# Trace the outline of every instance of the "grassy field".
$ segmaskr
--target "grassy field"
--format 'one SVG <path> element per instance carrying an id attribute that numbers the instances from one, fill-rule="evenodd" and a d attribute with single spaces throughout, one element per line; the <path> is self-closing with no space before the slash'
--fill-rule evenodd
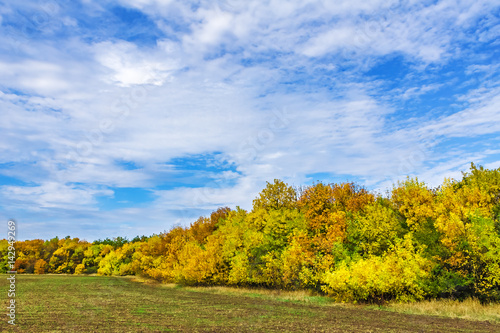
<path id="1" fill-rule="evenodd" d="M 0 332 L 212 332 L 500 332 L 500 322 L 477 322 L 467 320 L 397 313 L 388 311 L 370 310 L 360 307 L 325 304 L 325 299 L 304 297 L 300 300 L 286 294 L 275 298 L 258 293 L 248 294 L 216 290 L 168 287 L 137 282 L 130 278 L 102 277 L 96 276 L 18 275 L 16 284 L 17 324 L 15 328 L 7 323 L 7 315 L 0 322 Z M 2 275 L 0 282 L 1 290 L 4 295 L 2 305 L 6 314 L 8 288 L 6 276 Z"/>
<path id="2" fill-rule="evenodd" d="M 415 314 L 437 316 L 452 318 L 458 318 L 479 321 L 488 321 L 500 324 L 500 303 L 481 304 L 477 299 L 468 299 L 461 301 L 446 299 L 441 300 L 433 300 L 408 303 L 390 303 L 383 305 L 345 305 L 343 306 L 357 309 L 361 308 L 373 310 L 391 311 L 408 314 Z M 266 289 L 235 288 L 220 286 L 212 287 L 183 287 L 183 289 L 192 291 L 231 295 L 241 295 L 253 297 L 258 297 L 266 299 L 297 302 L 314 305 L 335 306 L 341 306 L 332 301 L 330 297 L 315 295 L 307 290 L 295 291 L 285 291 Z M 133 280 L 140 280 L 138 277 Z M 171 288 L 176 285 L 170 285 Z"/>

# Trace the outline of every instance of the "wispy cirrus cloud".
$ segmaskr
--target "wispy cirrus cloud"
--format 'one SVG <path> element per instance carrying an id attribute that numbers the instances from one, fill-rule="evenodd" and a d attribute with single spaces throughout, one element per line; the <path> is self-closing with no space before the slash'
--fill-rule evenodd
<path id="1" fill-rule="evenodd" d="M 69 3 L 58 2 L 7 2 L 0 6 L 0 156 L 1 218 L 16 217 L 28 226 L 22 238 L 74 235 L 90 238 L 157 233 L 177 223 L 184 224 L 220 205 L 250 207 L 253 198 L 267 182 L 278 177 L 296 185 L 318 181 L 355 181 L 381 191 L 408 175 L 415 175 L 435 186 L 445 177 L 457 177 L 471 160 L 490 166 L 498 165 L 499 100 L 498 49 L 499 4 L 488 1 L 439 1 L 430 3 L 409 1 L 268 1 L 194 1 L 120 1 Z"/>

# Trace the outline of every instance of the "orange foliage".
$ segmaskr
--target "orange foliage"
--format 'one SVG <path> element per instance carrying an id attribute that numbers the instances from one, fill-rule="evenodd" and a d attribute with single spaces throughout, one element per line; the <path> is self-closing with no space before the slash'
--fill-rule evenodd
<path id="1" fill-rule="evenodd" d="M 297 203 L 299 208 L 306 218 L 308 228 L 314 244 L 323 251 L 330 252 L 334 242 L 341 242 L 346 238 L 347 217 L 346 212 L 354 213 L 363 209 L 367 205 L 374 202 L 374 196 L 362 188 L 358 187 L 352 183 L 348 183 L 328 185 L 319 183 L 305 189 Z"/>
<path id="2" fill-rule="evenodd" d="M 207 237 L 215 231 L 220 220 L 226 218 L 231 209 L 227 207 L 222 208 L 222 207 L 211 213 L 210 218 L 200 217 L 196 222 L 192 223 L 189 229 L 192 236 L 199 244 L 205 243 Z"/>
<path id="3" fill-rule="evenodd" d="M 374 202 L 375 199 L 373 194 L 370 193 L 365 189 L 353 183 L 343 183 L 339 184 L 333 184 L 333 197 L 336 205 L 342 207 L 343 210 L 353 213 L 361 210 L 367 205 Z"/>
<path id="4" fill-rule="evenodd" d="M 46 270 L 47 266 L 47 262 L 45 260 L 41 259 L 40 259 L 36 261 L 34 269 L 34 273 L 37 274 L 44 274 Z"/>

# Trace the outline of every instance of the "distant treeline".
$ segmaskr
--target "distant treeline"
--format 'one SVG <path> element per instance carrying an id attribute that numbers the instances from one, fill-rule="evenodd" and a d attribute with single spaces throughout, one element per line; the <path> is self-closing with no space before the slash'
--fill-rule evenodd
<path id="1" fill-rule="evenodd" d="M 500 301 L 500 169 L 490 170 L 472 165 L 460 180 L 445 179 L 440 187 L 431 189 L 417 179 L 409 178 L 395 185 L 387 196 L 372 193 L 353 183 L 328 184 L 320 183 L 296 189 L 279 180 L 269 183 L 254 201 L 252 210 L 219 208 L 208 217 L 201 217 L 187 228 L 179 227 L 158 235 L 137 237 L 129 241 L 121 237 L 96 241 L 92 243 L 72 238 L 16 242 L 15 270 L 19 273 L 53 273 L 117 275 L 140 275 L 161 281 L 190 285 L 216 285 L 255 286 L 284 289 L 310 289 L 327 294 L 339 301 L 355 301 L 382 302 L 390 300 L 411 301 L 427 298 L 448 297 L 461 299 L 472 296 L 484 301 Z M 7 272 L 8 251 L 7 240 L 0 241 L 0 271 Z"/>

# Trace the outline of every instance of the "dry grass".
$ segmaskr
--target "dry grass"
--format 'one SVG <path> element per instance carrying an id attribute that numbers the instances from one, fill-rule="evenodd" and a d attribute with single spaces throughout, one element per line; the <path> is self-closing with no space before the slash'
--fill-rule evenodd
<path id="1" fill-rule="evenodd" d="M 500 304 L 495 304 L 495 303 L 483 305 L 476 299 L 468 299 L 462 302 L 448 299 L 449 300 L 434 300 L 403 304 L 391 304 L 385 307 L 386 310 L 402 313 L 441 316 L 451 318 L 458 318 L 472 320 L 500 322 Z"/>
<path id="2" fill-rule="evenodd" d="M 182 287 L 183 289 L 191 291 L 208 292 L 218 294 L 226 294 L 259 297 L 267 299 L 276 299 L 288 301 L 296 301 L 308 303 L 328 303 L 334 305 L 340 305 L 334 303 L 328 298 L 316 294 L 311 291 L 306 290 L 288 291 L 275 289 L 255 288 L 244 288 L 221 286 L 213 286 L 209 287 Z M 169 285 L 173 287 L 177 285 Z"/>

